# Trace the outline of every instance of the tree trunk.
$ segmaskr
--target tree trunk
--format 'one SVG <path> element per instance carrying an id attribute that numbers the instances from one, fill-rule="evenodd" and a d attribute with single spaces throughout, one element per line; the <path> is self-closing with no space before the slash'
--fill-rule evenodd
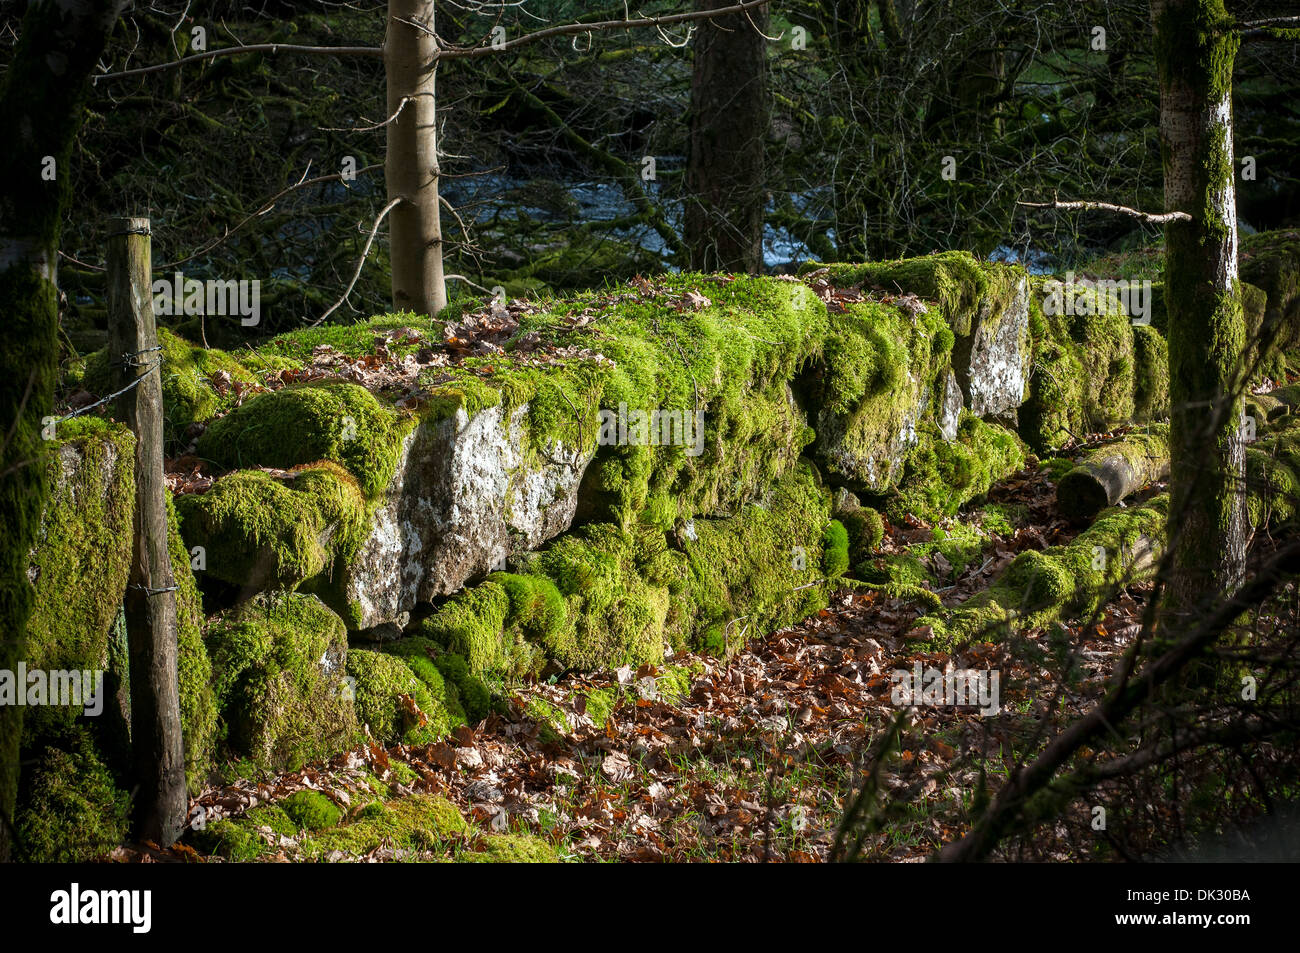
<path id="1" fill-rule="evenodd" d="M 0 522 L 6 536 L 0 551 L 0 666 L 11 671 L 25 654 L 27 621 L 35 594 L 28 576 L 28 555 L 35 544 L 47 493 L 42 462 L 42 419 L 51 414 L 57 366 L 57 309 L 56 262 L 60 220 L 70 194 L 68 167 L 74 138 L 82 120 L 86 81 L 124 4 L 121 0 L 67 0 L 61 3 L 31 3 L 23 20 L 20 39 L 0 89 L 0 127 L 6 138 L 0 153 L 0 357 L 7 372 L 0 376 Z M 0 861 L 10 857 L 12 819 L 18 783 L 22 706 L 0 706 Z M 42 175 L 52 168 L 53 180 Z"/>
<path id="2" fill-rule="evenodd" d="M 768 118 L 764 38 L 759 31 L 767 28 L 766 8 L 700 22 L 695 40 L 684 227 L 690 269 L 702 271 L 729 271 L 758 274 L 763 265 L 762 242 L 765 206 L 764 149 Z M 732 0 L 700 0 L 700 10 L 722 8 L 732 4 Z"/>
<path id="3" fill-rule="evenodd" d="M 186 779 L 180 716 L 175 583 L 169 554 L 163 459 L 163 404 L 158 344 L 151 299 L 150 231 L 148 218 L 122 218 L 111 221 L 107 256 L 107 303 L 110 355 L 133 355 L 114 367 L 113 390 L 121 390 L 139 377 L 140 382 L 118 399 L 117 408 L 127 426 L 135 433 L 135 496 L 132 557 L 124 603 L 128 639 L 135 794 L 136 838 L 169 846 L 181 836 L 187 812 Z"/>
<path id="4" fill-rule="evenodd" d="M 1072 520 L 1091 520 L 1106 507 L 1114 505 L 1132 493 L 1169 474 L 1169 455 L 1167 432 L 1153 426 L 1151 434 L 1135 433 L 1124 439 L 1091 451 L 1078 461 L 1078 465 L 1059 481 L 1056 492 L 1058 509 Z"/>
<path id="5" fill-rule="evenodd" d="M 1166 211 L 1187 211 L 1193 219 L 1166 225 L 1166 299 L 1168 312 L 1171 418 L 1171 537 L 1176 551 L 1168 597 L 1172 608 L 1186 610 L 1240 585 L 1245 562 L 1244 449 L 1237 430 L 1242 404 L 1241 367 L 1245 336 L 1238 275 L 1231 100 L 1233 66 L 1238 43 L 1222 0 L 1150 0 L 1161 91 L 1161 131 Z"/>
<path id="6" fill-rule="evenodd" d="M 446 305 L 439 199 L 435 84 L 437 45 L 434 36 L 434 3 L 430 0 L 389 0 L 384 50 L 389 117 L 401 110 L 396 119 L 388 124 L 385 172 L 388 199 L 403 199 L 393 210 L 389 219 L 392 300 L 394 309 L 436 316 Z M 418 28 L 403 20 L 422 24 L 428 31 Z"/>

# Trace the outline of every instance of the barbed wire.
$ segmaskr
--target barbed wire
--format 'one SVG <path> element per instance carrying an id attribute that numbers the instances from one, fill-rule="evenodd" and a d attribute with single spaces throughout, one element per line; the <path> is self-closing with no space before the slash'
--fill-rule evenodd
<path id="1" fill-rule="evenodd" d="M 122 367 L 143 367 L 147 369 L 130 383 L 119 390 L 102 398 L 94 403 L 78 409 L 53 421 L 56 425 L 86 413 L 106 404 L 139 385 L 151 372 L 160 368 L 163 362 L 161 358 L 151 363 L 145 363 L 135 360 L 142 355 L 163 350 L 160 345 L 135 352 L 127 352 L 122 355 Z"/>

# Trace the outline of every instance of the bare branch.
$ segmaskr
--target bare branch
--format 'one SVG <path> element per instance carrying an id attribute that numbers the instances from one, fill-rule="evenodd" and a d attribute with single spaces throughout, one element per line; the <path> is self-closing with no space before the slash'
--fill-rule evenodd
<path id="1" fill-rule="evenodd" d="M 90 77 L 93 84 L 104 79 L 117 79 L 171 70 L 191 63 L 233 55 L 262 52 L 274 54 L 281 52 L 316 55 L 356 56 L 382 58 L 383 52 L 382 47 L 323 47 L 273 43 L 269 44 L 256 44 L 222 48 L 188 56 L 176 61 L 112 73 L 104 73 Z"/>
<path id="2" fill-rule="evenodd" d="M 391 200 L 382 210 L 374 222 L 351 280 L 339 300 L 308 326 L 315 326 L 321 323 L 344 303 L 358 280 L 379 226 L 390 210 L 403 200 L 399 197 Z"/>
<path id="3" fill-rule="evenodd" d="M 154 271 L 165 271 L 185 263 L 206 254 L 226 240 L 247 223 L 271 210 L 277 201 L 296 189 L 323 182 L 342 179 L 342 172 L 318 176 L 310 179 L 302 179 L 272 196 L 260 204 L 255 212 L 247 216 L 233 227 L 226 230 L 222 236 L 212 240 L 185 258 L 152 267 Z M 382 168 L 382 164 L 373 164 L 357 170 L 358 174 Z"/>
<path id="4" fill-rule="evenodd" d="M 506 51 L 550 37 L 653 26 L 659 28 L 685 22 L 724 16 L 744 12 L 767 5 L 771 0 L 743 0 L 733 6 L 711 10 L 698 10 L 684 13 L 650 17 L 644 16 L 620 20 L 601 21 L 592 23 L 574 23 L 540 30 L 517 38 L 496 46 L 487 46 L 441 49 L 438 54 L 439 59 L 455 59 L 483 57 Z"/>
<path id="5" fill-rule="evenodd" d="M 1287 35 L 1287 31 L 1293 31 L 1300 30 L 1300 16 L 1279 17 L 1236 23 L 1232 29 L 1240 34 L 1243 39 L 1296 39 Z"/>
<path id="6" fill-rule="evenodd" d="M 1053 737 L 1033 763 L 1020 767 L 998 794 L 985 814 L 967 835 L 942 847 L 936 858 L 941 862 L 965 862 L 983 859 L 993 850 L 1004 831 L 1017 817 L 1032 796 L 1049 785 L 1056 774 L 1083 745 L 1113 729 L 1159 687 L 1179 673 L 1185 665 L 1214 643 L 1239 615 L 1265 599 L 1296 570 L 1300 543 L 1293 543 L 1275 552 L 1251 581 L 1223 600 L 1188 634 L 1150 664 L 1140 677 L 1130 682 L 1125 672 L 1107 695 L 1092 710 Z"/>
<path id="7" fill-rule="evenodd" d="M 1150 213 L 1119 205 L 1094 201 L 1062 201 L 1054 200 L 1048 203 L 1040 203 L 1017 201 L 1018 205 L 1026 207 L 1071 210 L 1095 210 L 1112 212 L 1127 215 L 1148 224 L 1165 224 L 1175 221 L 1193 221 L 1192 217 L 1189 213 L 1178 211 L 1159 213 Z"/>
<path id="8" fill-rule="evenodd" d="M 375 124 L 353 127 L 316 127 L 322 131 L 354 132 L 371 131 L 386 127 L 397 119 L 405 107 L 416 96 L 404 96 L 394 113 L 385 120 Z M 416 95 L 432 95 L 426 93 Z"/>

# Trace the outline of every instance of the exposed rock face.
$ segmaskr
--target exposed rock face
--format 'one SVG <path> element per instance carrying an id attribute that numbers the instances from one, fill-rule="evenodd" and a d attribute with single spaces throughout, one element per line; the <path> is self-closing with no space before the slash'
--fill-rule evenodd
<path id="1" fill-rule="evenodd" d="M 344 581 L 346 600 L 360 611 L 351 621 L 364 629 L 390 621 L 419 602 L 456 591 L 468 580 L 503 566 L 506 556 L 535 548 L 567 529 L 574 518 L 579 484 L 591 458 L 555 442 L 536 460 L 527 450 L 525 429 L 528 406 L 522 405 L 505 418 L 501 406 L 488 407 L 471 417 L 461 408 L 454 416 L 414 429 L 402 443 L 397 471 L 372 519 L 372 527 Z"/>
<path id="2" fill-rule="evenodd" d="M 954 367 L 971 413 L 983 418 L 1007 417 L 1023 402 L 1031 358 L 1031 339 L 1029 325 L 1029 287 L 1026 275 L 1016 275 L 1010 291 L 995 292 L 983 297 L 973 318 L 970 337 L 959 337 L 954 352 Z M 1000 282 L 993 282 L 990 287 L 998 288 Z"/>
<path id="3" fill-rule="evenodd" d="M 937 422 L 940 433 L 945 440 L 951 442 L 956 439 L 960 420 L 960 414 L 963 407 L 964 397 L 956 376 L 953 372 L 949 370 L 945 382 L 942 403 L 940 408 Z"/>

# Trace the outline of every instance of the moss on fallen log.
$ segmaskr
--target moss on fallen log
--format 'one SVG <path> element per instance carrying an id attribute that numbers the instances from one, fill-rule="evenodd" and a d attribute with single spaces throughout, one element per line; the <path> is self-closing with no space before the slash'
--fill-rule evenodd
<path id="1" fill-rule="evenodd" d="M 1020 553 L 991 587 L 956 607 L 942 610 L 919 619 L 915 633 L 935 645 L 949 648 L 977 640 L 994 641 L 1007 636 L 1013 628 L 1023 630 L 1038 627 L 1067 615 L 1084 616 L 1104 602 L 1117 586 L 1145 578 L 1153 569 L 1162 550 L 1169 499 L 1162 494 L 1140 507 L 1112 510 L 1068 544 Z"/>
<path id="2" fill-rule="evenodd" d="M 1144 432 L 1134 432 L 1117 441 L 1087 452 L 1077 461 L 1077 465 L 1057 483 L 1056 498 L 1059 510 L 1070 519 L 1080 521 L 1090 520 L 1107 507 L 1115 505 L 1134 492 L 1169 475 L 1168 425 L 1153 425 Z"/>

